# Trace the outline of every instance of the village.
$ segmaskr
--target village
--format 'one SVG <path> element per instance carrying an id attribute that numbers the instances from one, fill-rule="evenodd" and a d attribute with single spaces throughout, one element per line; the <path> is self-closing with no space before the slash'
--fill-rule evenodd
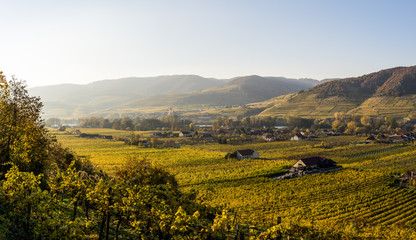
<path id="1" fill-rule="evenodd" d="M 332 128 L 328 128 L 307 129 L 290 126 L 260 127 L 224 127 L 226 121 L 221 118 L 222 123 L 217 125 L 221 127 L 212 127 L 216 124 L 203 124 L 195 125 L 192 123 L 178 131 L 168 131 L 165 129 L 162 131 L 141 131 L 140 134 L 133 131 L 126 131 L 126 135 L 122 136 L 114 136 L 107 134 L 101 134 L 83 133 L 78 129 L 59 127 L 57 130 L 66 134 L 77 135 L 82 138 L 96 138 L 123 142 L 128 145 L 132 145 L 147 148 L 180 148 L 184 146 L 211 144 L 225 144 L 238 146 L 246 144 L 281 141 L 307 141 L 313 144 L 313 146 L 326 149 L 334 147 L 331 143 L 325 142 L 327 137 L 346 135 L 361 141 L 354 141 L 356 145 L 376 144 L 413 143 L 416 138 L 416 134 L 412 132 L 396 131 L 387 132 L 368 129 L 362 132 L 358 132 L 338 131 Z M 300 157 L 295 164 L 282 175 L 274 176 L 275 180 L 280 180 L 293 178 L 336 170 L 342 168 L 334 161 L 323 156 L 316 155 Z M 227 159 L 233 158 L 239 160 L 259 159 L 261 157 L 255 149 L 241 149 L 234 152 L 227 153 L 224 158 Z M 403 186 L 415 182 L 412 177 L 401 177 L 401 184 Z"/>
<path id="2" fill-rule="evenodd" d="M 217 142 L 221 144 L 225 144 L 238 145 L 246 143 L 284 141 L 312 141 L 319 137 L 324 137 L 344 135 L 353 135 L 351 134 L 342 134 L 337 131 L 329 129 L 321 129 L 313 131 L 308 130 L 294 131 L 286 127 L 277 129 L 265 128 L 256 129 L 248 128 L 225 129 L 213 130 L 209 127 L 200 127 L 196 130 L 168 131 L 148 131 L 148 134 L 144 135 L 135 134 L 134 132 L 124 137 L 117 137 L 110 135 L 83 133 L 78 129 L 72 129 L 68 132 L 66 127 L 60 127 L 56 130 L 69 134 L 78 135 L 83 138 L 101 138 L 116 141 L 131 142 L 131 138 L 135 138 L 134 144 L 129 145 L 139 145 L 147 147 L 170 147 L 174 146 L 177 148 L 184 144 L 189 145 L 204 143 L 208 144 Z M 386 144 L 393 143 L 402 143 L 413 142 L 416 138 L 416 134 L 412 132 L 398 134 L 396 133 L 391 134 L 363 133 L 354 135 L 361 138 L 366 137 L 360 144 L 382 143 Z"/>

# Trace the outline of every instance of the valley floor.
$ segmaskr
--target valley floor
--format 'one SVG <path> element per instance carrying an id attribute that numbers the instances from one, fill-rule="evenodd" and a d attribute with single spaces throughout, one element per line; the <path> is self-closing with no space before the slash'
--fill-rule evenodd
<path id="1" fill-rule="evenodd" d="M 416 202 L 416 191 L 399 187 L 392 175 L 404 173 L 409 169 L 416 169 L 416 146 L 412 144 L 378 144 L 356 145 L 366 139 L 352 136 L 325 137 L 309 141 L 285 141 L 247 144 L 242 146 L 211 143 L 207 144 L 185 145 L 178 149 L 170 148 L 148 148 L 126 145 L 122 142 L 100 139 L 85 139 L 72 135 L 55 132 L 59 142 L 82 156 L 89 157 L 94 164 L 110 174 L 130 157 L 145 159 L 158 166 L 162 167 L 175 175 L 183 191 L 197 190 L 199 200 L 214 206 L 223 206 L 236 210 L 238 219 L 241 223 L 259 226 L 274 226 L 280 216 L 283 222 L 307 222 L 314 225 L 330 227 L 336 224 L 352 224 L 350 231 L 364 231 L 370 229 L 388 227 L 405 231 L 416 226 L 416 213 L 414 209 Z M 332 159 L 343 168 L 325 173 L 308 175 L 303 177 L 276 181 L 273 177 L 284 174 L 299 158 L 318 155 Z M 235 160 L 223 158 L 228 153 L 249 147 L 260 153 L 260 159 Z M 109 134 L 122 136 L 125 132 L 110 130 L 81 129 L 82 132 Z M 331 148 L 320 148 L 322 141 Z"/>

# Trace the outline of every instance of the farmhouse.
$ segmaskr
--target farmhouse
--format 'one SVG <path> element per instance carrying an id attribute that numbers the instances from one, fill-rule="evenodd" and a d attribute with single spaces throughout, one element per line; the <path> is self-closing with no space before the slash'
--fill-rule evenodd
<path id="1" fill-rule="evenodd" d="M 71 131 L 71 134 L 76 135 L 81 134 L 81 131 L 77 129 L 78 130 L 75 130 Z"/>
<path id="2" fill-rule="evenodd" d="M 165 137 L 168 135 L 160 132 L 155 132 L 151 134 L 150 137 Z"/>
<path id="3" fill-rule="evenodd" d="M 319 156 L 316 156 L 312 157 L 304 158 L 295 163 L 293 167 L 290 170 L 290 172 L 307 171 L 313 170 L 315 169 L 326 168 L 336 166 L 336 162 L 333 161 L 324 157 Z"/>
<path id="4" fill-rule="evenodd" d="M 304 158 L 295 163 L 291 169 L 288 171 L 290 172 L 275 178 L 278 180 L 299 177 L 301 177 L 309 174 L 320 173 L 327 171 L 331 169 L 340 168 L 340 166 L 337 166 L 335 162 L 331 160 L 324 157 L 319 156 L 316 156 L 312 157 Z"/>
<path id="5" fill-rule="evenodd" d="M 295 141 L 303 140 L 307 140 L 310 138 L 303 136 L 305 135 L 303 135 L 299 133 L 295 134 L 290 140 Z"/>
<path id="6" fill-rule="evenodd" d="M 366 139 L 366 143 L 372 143 L 377 142 L 376 138 L 372 135 Z"/>
<path id="7" fill-rule="evenodd" d="M 270 142 L 271 141 L 276 141 L 276 137 L 272 134 L 270 133 L 267 133 L 263 134 L 262 138 L 266 141 Z"/>
<path id="8" fill-rule="evenodd" d="M 253 158 L 259 158 L 259 153 L 254 150 L 250 149 L 246 149 L 244 150 L 238 150 L 235 152 L 236 156 L 237 159 L 239 160 Z"/>
<path id="9" fill-rule="evenodd" d="M 192 132 L 186 131 L 182 131 L 179 133 L 179 137 L 191 137 L 195 134 Z"/>
<path id="10" fill-rule="evenodd" d="M 174 138 L 175 137 L 179 137 L 179 133 L 172 133 L 168 135 L 170 136 L 168 137 Z"/>
<path id="11" fill-rule="evenodd" d="M 407 141 L 409 140 L 407 136 L 405 135 L 400 135 L 396 134 L 394 135 L 390 135 L 389 137 L 389 141 L 392 142 L 398 142 Z"/>

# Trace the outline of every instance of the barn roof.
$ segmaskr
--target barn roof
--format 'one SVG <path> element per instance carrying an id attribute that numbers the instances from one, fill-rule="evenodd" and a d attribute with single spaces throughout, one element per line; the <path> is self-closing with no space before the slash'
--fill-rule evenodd
<path id="1" fill-rule="evenodd" d="M 317 165 L 324 159 L 321 157 L 310 157 L 308 158 L 304 158 L 300 160 L 307 166 L 316 165 Z"/>
<path id="2" fill-rule="evenodd" d="M 237 150 L 237 151 L 240 155 L 245 156 L 253 155 L 253 154 L 255 151 L 251 149 L 245 149 L 243 150 Z"/>
<path id="3" fill-rule="evenodd" d="M 317 165 L 322 164 L 329 165 L 333 165 L 337 164 L 336 162 L 330 159 L 324 157 L 318 156 L 312 156 L 314 157 L 310 157 L 301 159 L 302 162 L 307 166 Z"/>

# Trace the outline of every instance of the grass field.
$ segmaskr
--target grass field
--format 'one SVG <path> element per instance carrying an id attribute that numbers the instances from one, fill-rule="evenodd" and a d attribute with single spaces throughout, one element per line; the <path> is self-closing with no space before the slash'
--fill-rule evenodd
<path id="1" fill-rule="evenodd" d="M 326 224 L 363 221 L 369 226 L 416 227 L 416 215 L 413 210 L 416 203 L 416 191 L 408 189 L 401 189 L 396 186 L 392 174 L 403 173 L 409 169 L 416 168 L 416 146 L 412 144 L 380 144 L 356 145 L 365 138 L 347 136 L 327 137 L 311 141 L 288 141 L 248 144 L 243 146 L 211 144 L 183 146 L 179 149 L 166 149 L 144 148 L 126 145 L 121 142 L 99 139 L 84 139 L 76 136 L 56 133 L 60 142 L 82 156 L 88 156 L 95 165 L 110 174 L 129 157 L 144 159 L 173 173 L 184 191 L 194 189 L 199 192 L 199 198 L 210 205 L 219 206 L 226 206 L 237 211 L 240 219 L 243 223 L 267 226 L 275 224 L 279 215 L 285 221 L 296 221 L 300 219 L 322 224 Z M 321 155 L 332 159 L 342 166 L 342 169 L 326 173 L 311 175 L 299 178 L 276 181 L 272 177 L 283 173 L 300 158 L 313 155 Z M 251 147 L 259 152 L 261 159 L 240 161 L 233 159 L 223 159 L 226 153 Z M 80 129 L 84 132 L 116 135 L 120 136 L 131 133 L 112 130 Z M 322 141 L 333 148 L 320 148 Z"/>

